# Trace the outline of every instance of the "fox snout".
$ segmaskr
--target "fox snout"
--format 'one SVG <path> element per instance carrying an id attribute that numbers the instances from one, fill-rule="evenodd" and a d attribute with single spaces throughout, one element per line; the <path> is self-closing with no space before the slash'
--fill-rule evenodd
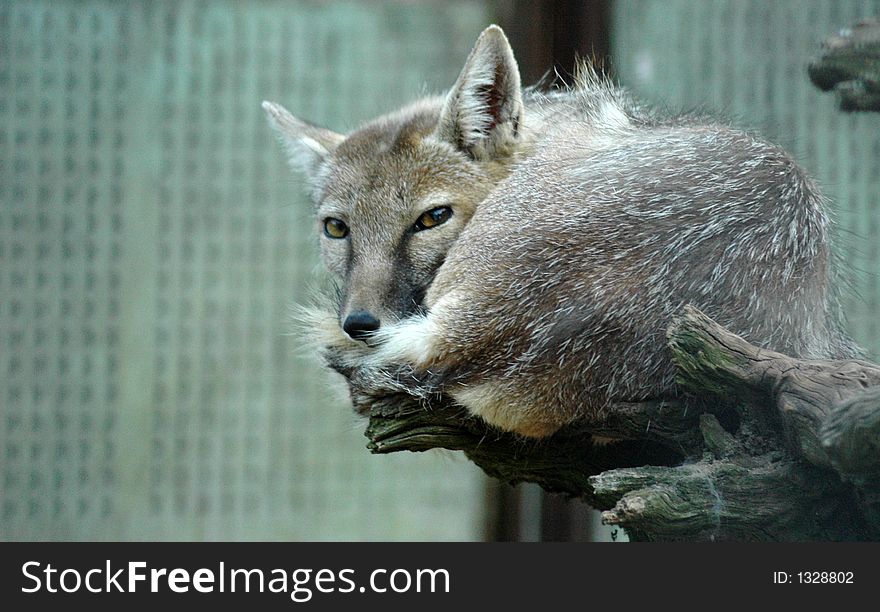
<path id="1" fill-rule="evenodd" d="M 380 320 L 370 312 L 365 310 L 356 310 L 347 315 L 342 322 L 342 326 L 345 333 L 354 340 L 366 341 L 369 336 L 380 328 L 381 324 Z"/>
<path id="2" fill-rule="evenodd" d="M 420 309 L 430 277 L 415 277 L 417 275 L 402 273 L 412 268 L 401 254 L 396 258 L 374 256 L 367 265 L 355 263 L 349 272 L 342 287 L 343 291 L 339 304 L 338 319 L 339 325 L 346 335 L 353 340 L 367 342 L 382 325 L 388 325 L 408 316 Z"/>

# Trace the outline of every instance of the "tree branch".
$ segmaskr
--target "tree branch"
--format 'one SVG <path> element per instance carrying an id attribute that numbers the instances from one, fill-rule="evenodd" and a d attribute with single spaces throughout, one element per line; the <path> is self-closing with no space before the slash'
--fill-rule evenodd
<path id="1" fill-rule="evenodd" d="M 848 111 L 880 111 L 880 19 L 875 17 L 860 21 L 836 35 L 828 37 L 823 43 L 821 54 L 808 65 L 808 73 L 813 83 L 824 91 L 834 90 L 838 97 L 841 110 Z"/>
<path id="2" fill-rule="evenodd" d="M 408 450 L 417 452 L 437 448 L 464 451 L 468 457 L 490 475 L 512 484 L 525 481 L 538 483 L 551 492 L 559 492 L 593 501 L 589 476 L 614 467 L 652 462 L 664 465 L 681 461 L 682 455 L 674 450 L 650 440 L 624 441 L 614 444 L 595 443 L 591 435 L 580 426 L 568 428 L 545 440 L 531 440 L 496 429 L 469 415 L 445 397 L 427 407 L 406 396 L 396 395 L 376 400 L 371 408 L 369 424 L 365 433 L 369 440 L 368 449 L 379 454 Z M 661 408 L 653 402 L 645 406 L 645 413 L 639 416 L 636 405 L 629 404 L 627 422 L 633 426 L 652 431 L 648 423 L 655 423 L 650 438 L 667 429 Z M 679 436 L 674 435 L 669 443 L 680 448 Z M 680 415 L 670 410 L 671 420 Z M 646 423 L 643 427 L 635 423 Z"/>

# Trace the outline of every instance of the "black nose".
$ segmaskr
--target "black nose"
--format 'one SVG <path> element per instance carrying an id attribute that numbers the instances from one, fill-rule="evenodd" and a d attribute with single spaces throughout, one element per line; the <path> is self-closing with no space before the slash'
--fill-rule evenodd
<path id="1" fill-rule="evenodd" d="M 355 311 L 347 316 L 343 324 L 343 329 L 352 339 L 359 340 L 364 340 L 373 332 L 379 329 L 380 325 L 380 321 L 367 311 Z"/>

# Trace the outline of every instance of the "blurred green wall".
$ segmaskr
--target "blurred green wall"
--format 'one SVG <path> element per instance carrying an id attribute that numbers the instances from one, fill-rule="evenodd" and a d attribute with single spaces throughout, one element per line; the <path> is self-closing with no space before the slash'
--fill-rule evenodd
<path id="1" fill-rule="evenodd" d="M 650 101 L 684 109 L 699 108 L 729 116 L 735 124 L 753 129 L 787 148 L 816 177 L 830 201 L 838 224 L 835 246 L 844 272 L 852 281 L 844 305 L 853 337 L 876 359 L 880 358 L 880 276 L 880 208 L 880 117 L 876 113 L 846 114 L 838 111 L 835 96 L 820 91 L 809 82 L 805 65 L 817 52 L 821 40 L 863 17 L 880 14 L 880 2 L 873 0 L 663 0 L 619 0 L 612 3 L 612 66 L 620 81 Z"/>
<path id="2" fill-rule="evenodd" d="M 462 458 L 427 454 L 375 458 L 364 449 L 363 424 L 352 415 L 342 384 L 318 368 L 290 332 L 290 305 L 307 297 L 307 287 L 319 273 L 311 214 L 298 178 L 288 170 L 259 105 L 264 98 L 279 101 L 303 117 L 342 131 L 423 92 L 450 86 L 479 31 L 490 20 L 483 2 L 151 1 L 0 1 L 0 518 L 1 539 L 472 539 L 481 537 L 484 476 Z"/>

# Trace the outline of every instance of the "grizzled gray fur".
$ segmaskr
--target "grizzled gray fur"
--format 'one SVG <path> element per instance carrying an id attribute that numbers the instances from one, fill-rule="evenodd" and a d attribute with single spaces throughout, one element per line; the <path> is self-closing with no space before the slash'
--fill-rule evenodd
<path id="1" fill-rule="evenodd" d="M 312 311 L 309 328 L 341 368 L 389 389 L 419 396 L 443 392 L 493 425 L 527 436 L 542 437 L 585 415 L 596 416 L 616 402 L 678 396 L 664 331 L 688 302 L 752 343 L 800 357 L 846 357 L 857 351 L 838 325 L 832 282 L 828 216 L 818 188 L 783 149 L 730 127 L 693 117 L 664 117 L 643 108 L 585 67 L 573 88 L 545 93 L 522 88 L 514 56 L 500 28 L 485 29 L 452 89 L 444 96 L 430 97 L 375 120 L 346 137 L 308 124 L 273 103 L 263 103 L 293 162 L 309 179 L 324 262 L 340 281 L 340 296 L 334 311 Z"/>

